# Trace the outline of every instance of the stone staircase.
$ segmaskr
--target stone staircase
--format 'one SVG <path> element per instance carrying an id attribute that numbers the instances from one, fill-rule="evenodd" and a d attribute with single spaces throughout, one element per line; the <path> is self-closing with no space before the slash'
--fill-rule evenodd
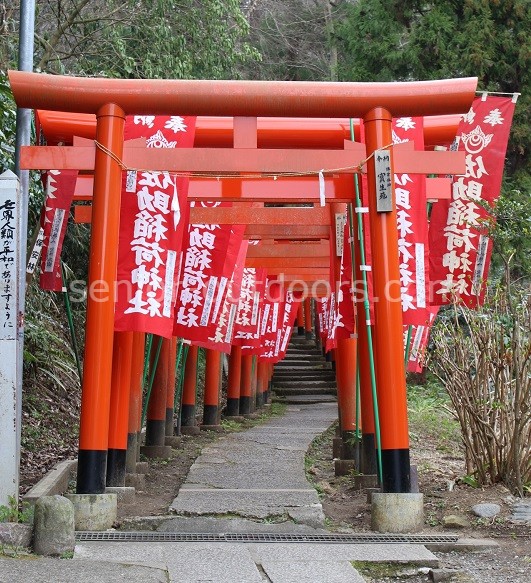
<path id="1" fill-rule="evenodd" d="M 330 402 L 336 401 L 337 390 L 335 376 L 330 363 L 326 361 L 320 350 L 312 340 L 308 340 L 303 336 L 293 335 L 288 346 L 286 357 L 275 365 L 273 377 L 273 390 L 275 394 L 274 401 L 290 404 L 308 404 Z"/>

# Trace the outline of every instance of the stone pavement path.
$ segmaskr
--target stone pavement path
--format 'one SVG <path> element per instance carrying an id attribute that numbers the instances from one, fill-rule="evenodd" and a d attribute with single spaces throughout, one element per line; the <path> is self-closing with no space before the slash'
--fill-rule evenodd
<path id="1" fill-rule="evenodd" d="M 333 403 L 288 408 L 285 415 L 241 433 L 234 433 L 221 438 L 213 445 L 204 449 L 191 468 L 188 476 L 170 510 L 180 515 L 196 516 L 229 514 L 248 518 L 276 520 L 292 520 L 315 527 L 324 526 L 324 514 L 316 491 L 306 479 L 304 468 L 304 455 L 313 438 L 327 429 L 337 416 L 337 405 Z"/>
<path id="2" fill-rule="evenodd" d="M 323 533 L 324 517 L 317 493 L 305 479 L 304 455 L 313 438 L 327 428 L 337 416 L 337 406 L 333 402 L 288 407 L 285 415 L 243 432 L 222 437 L 213 445 L 205 448 L 191 468 L 186 481 L 170 508 L 179 515 L 162 523 L 158 530 L 166 532 L 220 532 Z M 75 558 L 86 565 L 91 560 L 143 565 L 155 569 L 155 576 L 165 570 L 171 583 L 362 583 L 363 579 L 349 561 L 408 561 L 424 566 L 437 566 L 437 557 L 420 545 L 393 544 L 389 545 L 362 544 L 263 543 L 174 542 L 85 542 L 77 544 Z"/>

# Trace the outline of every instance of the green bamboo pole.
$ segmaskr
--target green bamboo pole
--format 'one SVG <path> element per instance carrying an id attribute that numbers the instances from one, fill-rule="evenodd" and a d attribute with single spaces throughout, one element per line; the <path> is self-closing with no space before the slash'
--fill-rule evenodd
<path id="1" fill-rule="evenodd" d="M 63 283 L 63 295 L 67 316 L 68 323 L 71 337 L 72 345 L 75 357 L 78 373 L 80 381 L 82 381 L 82 371 L 78 347 L 76 338 L 70 299 L 68 291 L 68 287 L 66 284 L 66 270 L 63 262 L 61 259 L 61 268 Z"/>
<path id="2" fill-rule="evenodd" d="M 379 479 L 382 482 L 383 471 L 382 466 L 381 441 L 376 379 L 374 361 L 374 357 L 372 337 L 372 325 L 369 323 L 366 325 L 369 356 L 372 396 L 375 426 L 375 433 Z M 363 303 L 366 322 L 370 321 L 370 309 L 368 293 L 367 275 L 365 271 L 362 271 L 363 293 Z M 360 243 L 360 264 L 364 266 L 366 261 L 363 226 L 363 222 L 360 218 L 358 221 L 358 236 Z M 361 207 L 361 201 L 358 175 L 354 174 L 355 195 L 357 207 Z M 350 118 L 350 128 L 351 140 L 354 141 L 354 135 L 353 120 Z"/>

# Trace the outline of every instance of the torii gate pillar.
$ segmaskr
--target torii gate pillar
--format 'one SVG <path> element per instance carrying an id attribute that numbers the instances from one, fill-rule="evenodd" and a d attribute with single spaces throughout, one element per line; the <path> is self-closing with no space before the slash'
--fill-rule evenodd
<path id="1" fill-rule="evenodd" d="M 367 161 L 367 171 L 369 198 L 369 210 L 373 273 L 375 322 L 377 327 L 375 338 L 375 364 L 381 432 L 382 464 L 382 492 L 399 493 L 410 493 L 410 462 L 405 372 L 403 353 L 401 296 L 399 264 L 397 222 L 393 180 L 392 153 L 390 151 L 390 190 L 393 208 L 387 212 L 379 212 L 377 208 L 378 186 L 374 159 Z M 392 114 L 384 108 L 374 108 L 364 118 L 366 137 L 367 156 L 371 156 L 376 151 L 392 144 Z"/>
<path id="2" fill-rule="evenodd" d="M 87 301 L 86 334 L 80 424 L 80 434 L 76 493 L 81 494 L 100 494 L 105 491 L 106 471 L 109 424 L 110 393 L 113 347 L 114 321 L 114 290 L 116 274 L 120 211 L 120 200 L 122 173 L 117 161 L 102 151 L 97 149 L 95 163 L 95 176 L 93 202 L 93 220 L 90 249 L 90 258 L 88 279 L 90 283 Z M 97 141 L 119 158 L 123 156 L 123 140 L 125 113 L 118 105 L 108 104 L 101 107 L 97 114 Z"/>

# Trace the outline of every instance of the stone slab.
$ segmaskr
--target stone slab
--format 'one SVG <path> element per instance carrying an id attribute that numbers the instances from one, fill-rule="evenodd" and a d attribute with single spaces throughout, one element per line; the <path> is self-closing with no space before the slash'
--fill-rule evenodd
<path id="1" fill-rule="evenodd" d="M 68 490 L 69 482 L 74 476 L 77 469 L 77 460 L 65 460 L 57 464 L 23 496 L 23 500 L 33 505 L 37 499 L 43 496 L 49 496 L 57 494 L 62 494 Z"/>
<path id="2" fill-rule="evenodd" d="M 169 573 L 170 582 L 176 583 L 264 583 L 261 575 L 245 545 L 218 543 L 151 543 L 82 543 L 76 547 L 76 556 L 86 559 L 91 558 L 102 560 L 126 562 L 138 562 L 140 556 L 143 563 L 149 565 L 166 565 Z M 131 579 L 131 581 L 144 581 L 141 579 Z"/>
<path id="3" fill-rule="evenodd" d="M 163 567 L 150 567 L 126 564 L 115 564 L 93 560 L 89 561 L 43 558 L 36 558 L 32 560 L 8 559 L 0 558 L 0 583 L 30 582 L 35 583 L 100 583 L 140 581 L 144 583 L 168 583 L 168 571 Z"/>
<path id="4" fill-rule="evenodd" d="M 7 545 L 15 547 L 30 547 L 33 534 L 33 527 L 27 524 L 7 522 L 0 523 L 0 545 Z"/>
<path id="5" fill-rule="evenodd" d="M 439 567 L 439 562 L 437 557 L 422 545 L 410 544 L 331 544 L 327 545 L 310 543 L 296 544 L 258 543 L 254 547 L 255 554 L 262 564 L 267 561 L 282 562 L 298 562 L 313 561 L 319 556 L 319 560 L 331 562 L 344 561 L 395 562 L 406 562 L 429 567 Z"/>
<path id="6" fill-rule="evenodd" d="M 170 510 L 178 514 L 197 515 L 206 514 L 210 515 L 217 514 L 236 514 L 243 517 L 250 517 L 263 519 L 272 516 L 284 515 L 288 508 L 305 506 L 320 505 L 316 490 L 271 490 L 255 491 L 235 489 L 231 490 L 211 489 L 203 491 L 196 491 L 189 489 L 181 489 L 178 496 L 171 505 Z"/>
<path id="7" fill-rule="evenodd" d="M 324 529 L 317 529 L 305 524 L 296 524 L 289 520 L 278 523 L 263 523 L 241 518 L 186 517 L 168 517 L 155 529 L 160 532 L 191 533 L 211 533 L 216 534 L 235 533 L 290 534 L 327 534 L 328 532 Z"/>
<path id="8" fill-rule="evenodd" d="M 262 567 L 272 583 L 315 583 L 319 582 L 334 583 L 366 583 L 363 578 L 352 566 L 348 561 L 335 561 L 333 562 L 325 561 L 284 562 L 266 561 L 262 563 Z"/>

